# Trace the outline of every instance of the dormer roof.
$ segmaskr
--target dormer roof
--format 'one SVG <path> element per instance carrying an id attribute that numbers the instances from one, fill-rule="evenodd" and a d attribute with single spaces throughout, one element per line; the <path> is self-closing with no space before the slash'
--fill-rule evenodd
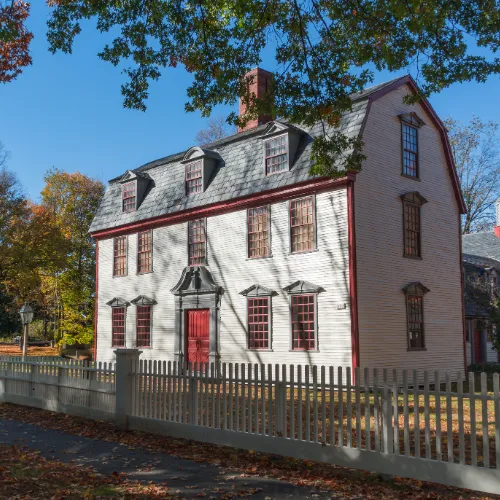
<path id="1" fill-rule="evenodd" d="M 146 180 L 150 180 L 150 176 L 147 173 L 134 171 L 132 170 L 127 170 L 120 178 L 118 182 L 121 183 L 125 183 L 139 178 L 142 179 Z"/>
<path id="2" fill-rule="evenodd" d="M 321 124 L 299 127 L 280 120 L 276 120 L 214 142 L 203 148 L 196 147 L 146 164 L 132 171 L 132 176 L 145 174 L 151 177 L 145 197 L 134 212 L 121 213 L 121 182 L 124 176 L 111 180 L 89 231 L 98 238 L 111 232 L 118 232 L 132 225 L 153 219 L 156 223 L 175 214 L 228 203 L 234 200 L 294 186 L 318 179 L 309 172 L 314 163 L 311 157 L 312 140 L 324 132 Z M 372 101 L 397 88 L 407 86 L 416 91 L 416 86 L 411 77 L 405 76 L 365 90 L 352 96 L 353 102 L 351 110 L 343 114 L 337 129 L 351 138 L 358 138 L 362 133 Z M 266 176 L 263 167 L 263 137 L 288 130 L 291 135 L 292 128 L 299 138 L 295 155 L 290 151 L 291 160 L 286 171 Z M 185 186 L 185 163 L 197 157 L 214 159 L 218 156 L 204 191 L 193 196 L 187 196 Z M 464 206 L 444 127 L 432 110 L 429 104 L 423 100 L 431 121 L 439 128 L 448 163 L 450 175 L 459 205 L 462 210 Z"/>

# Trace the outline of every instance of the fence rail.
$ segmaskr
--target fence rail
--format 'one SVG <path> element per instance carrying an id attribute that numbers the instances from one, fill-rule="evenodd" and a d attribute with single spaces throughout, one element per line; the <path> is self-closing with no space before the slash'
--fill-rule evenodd
<path id="1" fill-rule="evenodd" d="M 496 374 L 488 378 L 485 372 L 479 376 L 433 372 L 374 370 L 354 370 L 330 367 L 250 364 L 187 364 L 174 362 L 138 360 L 137 351 L 117 352 L 117 364 L 98 364 L 16 361 L 0 359 L 0 399 L 97 418 L 114 419 L 119 425 L 198 440 L 319 461 L 469 488 L 492 493 L 500 493 L 500 376 Z"/>

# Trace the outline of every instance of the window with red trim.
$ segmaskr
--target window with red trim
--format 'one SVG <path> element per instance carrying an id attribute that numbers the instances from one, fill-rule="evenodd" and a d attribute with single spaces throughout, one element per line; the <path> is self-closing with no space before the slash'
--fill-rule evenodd
<path id="1" fill-rule="evenodd" d="M 152 311 L 151 306 L 147 305 L 148 306 L 137 306 L 136 319 L 136 347 L 151 347 L 151 313 Z"/>
<path id="2" fill-rule="evenodd" d="M 205 265 L 206 261 L 206 243 L 205 222 L 205 218 L 188 222 L 188 265 L 192 266 Z"/>
<path id="3" fill-rule="evenodd" d="M 136 210 L 136 182 L 134 181 L 122 185 L 122 208 L 123 212 L 128 212 Z"/>
<path id="4" fill-rule="evenodd" d="M 114 238 L 114 257 L 113 276 L 125 276 L 127 273 L 127 236 L 120 236 Z"/>
<path id="5" fill-rule="evenodd" d="M 188 195 L 203 192 L 202 171 L 202 160 L 200 160 L 186 165 L 186 194 Z"/>
<path id="6" fill-rule="evenodd" d="M 408 333 L 408 337 L 409 349 L 425 349 L 424 329 L 423 308 L 423 296 L 419 295 L 410 295 L 406 295 L 407 309 Z"/>
<path id="7" fill-rule="evenodd" d="M 312 195 L 298 200 L 292 200 L 290 203 L 290 226 L 291 248 L 291 253 L 298 252 L 309 251 L 314 249 L 315 243 L 314 213 L 313 200 Z"/>
<path id="8" fill-rule="evenodd" d="M 125 347 L 125 334 L 126 330 L 125 323 L 126 307 L 112 307 L 112 347 Z"/>
<path id="9" fill-rule="evenodd" d="M 292 350 L 316 350 L 316 328 L 315 295 L 292 295 L 291 299 L 292 319 Z"/>
<path id="10" fill-rule="evenodd" d="M 248 298 L 248 349 L 270 349 L 269 341 L 270 321 L 269 322 L 270 314 L 269 307 L 270 301 L 270 297 L 261 297 L 257 298 Z"/>
<path id="11" fill-rule="evenodd" d="M 138 233 L 138 248 L 137 273 L 147 273 L 152 271 L 152 255 L 153 251 L 152 246 L 152 229 L 147 231 L 143 231 Z"/>
<path id="12" fill-rule="evenodd" d="M 407 176 L 418 178 L 418 129 L 405 123 L 402 123 L 402 132 L 403 154 L 403 174 Z"/>
<path id="13" fill-rule="evenodd" d="M 269 175 L 281 172 L 287 170 L 288 166 L 287 151 L 287 135 L 283 135 L 265 141 L 265 157 L 266 175 Z"/>
<path id="14" fill-rule="evenodd" d="M 253 208 L 248 210 L 248 258 L 263 257 L 270 255 L 269 242 L 269 207 L 263 207 Z"/>

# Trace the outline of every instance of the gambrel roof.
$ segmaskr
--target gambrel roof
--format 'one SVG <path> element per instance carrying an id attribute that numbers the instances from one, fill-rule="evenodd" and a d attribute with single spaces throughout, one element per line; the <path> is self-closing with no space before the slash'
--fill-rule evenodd
<path id="1" fill-rule="evenodd" d="M 303 128 L 278 120 L 233 135 L 214 142 L 204 147 L 202 151 L 208 155 L 219 158 L 204 191 L 188 197 L 185 190 L 185 172 L 186 150 L 146 164 L 133 171 L 139 175 L 147 174 L 151 181 L 147 194 L 136 211 L 122 213 L 121 186 L 120 181 L 123 175 L 111 180 L 90 228 L 91 233 L 98 236 L 108 230 L 117 230 L 143 221 L 165 217 L 192 209 L 198 209 L 240 198 L 286 187 L 315 179 L 309 174 L 313 163 L 311 159 L 311 146 L 313 138 L 322 134 L 322 125 L 318 124 L 310 128 Z M 344 114 L 338 128 L 349 137 L 358 137 L 362 135 L 364 124 L 368 115 L 371 100 L 375 99 L 396 88 L 407 85 L 416 90 L 415 82 L 407 75 L 367 89 L 352 96 L 353 104 L 351 111 Z M 289 170 L 274 175 L 266 176 L 264 172 L 263 159 L 263 137 L 273 129 L 294 132 L 300 139 L 294 157 L 290 159 Z M 455 191 L 462 208 L 463 204 L 454 167 L 450 156 L 449 167 Z M 445 130 L 443 138 L 447 146 Z M 433 113 L 432 108 L 427 104 L 429 111 Z M 436 124 L 441 122 L 435 116 Z"/>

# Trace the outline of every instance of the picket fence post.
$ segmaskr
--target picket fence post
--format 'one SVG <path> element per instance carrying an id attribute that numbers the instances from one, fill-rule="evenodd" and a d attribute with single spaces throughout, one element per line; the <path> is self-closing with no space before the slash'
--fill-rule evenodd
<path id="1" fill-rule="evenodd" d="M 116 395 L 115 414 L 116 422 L 118 426 L 124 429 L 128 428 L 128 416 L 132 414 L 132 399 L 134 379 L 131 373 L 132 368 L 137 366 L 137 362 L 142 351 L 135 349 L 129 349 L 123 348 L 114 351 L 116 357 L 115 374 L 115 391 Z"/>

